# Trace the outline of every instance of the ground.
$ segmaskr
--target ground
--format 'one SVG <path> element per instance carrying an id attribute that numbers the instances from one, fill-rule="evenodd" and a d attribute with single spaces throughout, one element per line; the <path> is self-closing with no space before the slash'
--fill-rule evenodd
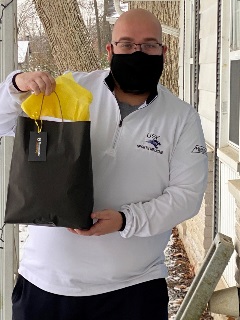
<path id="1" fill-rule="evenodd" d="M 183 245 L 182 241 L 180 240 L 178 232 L 176 228 L 174 228 L 168 245 L 165 252 L 166 256 L 166 264 L 168 268 L 169 274 L 167 279 L 169 294 L 169 320 L 174 320 L 178 310 L 195 276 L 194 269 L 190 263 Z M 213 318 L 206 309 L 200 320 L 212 320 Z"/>

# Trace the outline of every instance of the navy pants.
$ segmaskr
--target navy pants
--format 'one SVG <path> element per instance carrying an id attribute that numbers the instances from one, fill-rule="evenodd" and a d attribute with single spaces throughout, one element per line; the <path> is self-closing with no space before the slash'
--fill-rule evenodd
<path id="1" fill-rule="evenodd" d="M 168 320 L 168 293 L 165 279 L 152 280 L 122 289 L 106 293 L 92 296 L 76 297 L 63 296 L 49 293 L 42 290 L 32 284 L 21 276 L 19 276 L 12 295 L 13 309 L 13 320 L 151 320 Z"/>

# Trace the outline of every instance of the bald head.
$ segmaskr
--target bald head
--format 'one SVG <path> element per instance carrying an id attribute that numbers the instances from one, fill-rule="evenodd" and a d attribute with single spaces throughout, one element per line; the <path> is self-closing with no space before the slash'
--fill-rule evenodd
<path id="1" fill-rule="evenodd" d="M 161 26 L 159 21 L 153 14 L 146 10 L 142 9 L 133 9 L 124 13 L 119 17 L 114 26 L 112 34 L 112 41 L 118 41 L 126 39 L 127 40 L 133 41 L 137 43 L 143 42 L 147 40 L 155 40 L 161 43 L 162 41 L 162 31 Z"/>

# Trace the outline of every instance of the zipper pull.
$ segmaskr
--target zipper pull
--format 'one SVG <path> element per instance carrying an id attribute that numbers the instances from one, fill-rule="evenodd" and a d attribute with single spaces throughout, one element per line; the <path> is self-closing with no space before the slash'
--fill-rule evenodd
<path id="1" fill-rule="evenodd" d="M 122 127 L 122 124 L 123 120 L 121 119 L 119 123 L 119 127 Z"/>

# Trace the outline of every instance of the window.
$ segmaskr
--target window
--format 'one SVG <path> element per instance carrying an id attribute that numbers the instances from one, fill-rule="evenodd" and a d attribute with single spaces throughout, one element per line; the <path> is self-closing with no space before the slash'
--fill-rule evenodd
<path id="1" fill-rule="evenodd" d="M 240 89 L 239 91 L 240 85 L 240 60 L 232 60 L 230 70 L 231 74 L 230 79 L 230 113 L 229 134 L 229 140 L 233 143 L 237 145 L 239 145 L 239 119 L 240 97 Z"/>
<path id="2" fill-rule="evenodd" d="M 231 50 L 240 50 L 240 0 L 232 0 L 232 13 L 231 38 Z"/>
<path id="3" fill-rule="evenodd" d="M 229 126 L 229 142 L 236 146 L 239 146 L 239 119 L 240 97 L 240 63 L 240 0 L 231 0 L 231 27 L 230 50 L 230 103 Z"/>

